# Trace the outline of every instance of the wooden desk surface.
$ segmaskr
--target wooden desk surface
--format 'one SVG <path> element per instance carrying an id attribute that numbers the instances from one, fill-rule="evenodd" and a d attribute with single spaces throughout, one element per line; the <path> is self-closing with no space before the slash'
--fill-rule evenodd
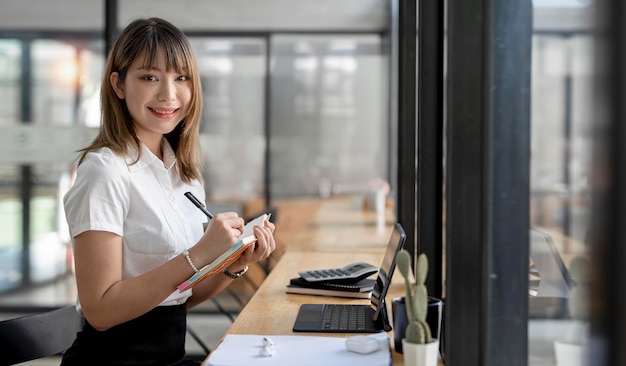
<path id="1" fill-rule="evenodd" d="M 293 332 L 292 330 L 300 305 L 304 303 L 343 303 L 368 304 L 368 300 L 293 294 L 287 294 L 284 289 L 290 278 L 297 277 L 297 272 L 304 268 L 308 268 L 315 264 L 319 267 L 329 268 L 342 266 L 348 263 L 356 261 L 365 261 L 377 265 L 381 263 L 384 253 L 384 248 L 378 251 L 357 252 L 353 251 L 335 251 L 331 253 L 321 252 L 287 251 L 273 270 L 237 317 L 235 321 L 228 330 L 227 334 L 291 335 L 347 337 L 355 335 L 351 333 L 305 333 Z M 394 280 L 387 298 L 389 302 L 393 297 L 403 295 L 403 288 L 401 276 L 394 276 Z M 403 359 L 401 354 L 393 351 L 393 365 L 403 365 Z M 388 337 L 393 338 L 393 332 L 388 332 Z M 391 306 L 388 305 L 389 313 L 391 318 Z"/>
<path id="2" fill-rule="evenodd" d="M 378 251 L 385 248 L 395 221 L 392 204 L 388 205 L 386 211 L 379 215 L 374 211 L 362 208 L 362 204 L 349 197 L 340 196 L 323 199 L 319 198 L 314 200 L 280 201 L 276 203 L 279 219 L 275 236 L 285 247 L 285 251 L 301 250 L 305 251 L 368 250 Z"/>

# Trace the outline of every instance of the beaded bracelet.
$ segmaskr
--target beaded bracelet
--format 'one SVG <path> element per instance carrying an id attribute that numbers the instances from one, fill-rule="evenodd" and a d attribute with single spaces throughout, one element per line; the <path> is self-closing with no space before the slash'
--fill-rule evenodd
<path id="1" fill-rule="evenodd" d="M 188 250 L 184 250 L 183 253 L 187 261 L 190 266 L 194 271 L 196 273 L 200 272 L 199 271 L 192 261 L 190 257 L 189 252 Z"/>

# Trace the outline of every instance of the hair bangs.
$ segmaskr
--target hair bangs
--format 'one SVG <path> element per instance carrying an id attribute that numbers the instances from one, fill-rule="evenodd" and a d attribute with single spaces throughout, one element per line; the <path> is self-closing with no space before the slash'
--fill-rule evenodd
<path id="1" fill-rule="evenodd" d="M 156 65 L 160 56 L 164 56 L 164 60 L 167 71 L 173 70 L 178 73 L 182 74 L 186 74 L 190 72 L 189 62 L 190 64 L 189 51 L 185 46 L 186 42 L 182 42 L 173 35 L 162 34 L 157 34 L 145 43 L 143 50 L 141 52 L 143 55 L 142 68 L 148 70 Z"/>

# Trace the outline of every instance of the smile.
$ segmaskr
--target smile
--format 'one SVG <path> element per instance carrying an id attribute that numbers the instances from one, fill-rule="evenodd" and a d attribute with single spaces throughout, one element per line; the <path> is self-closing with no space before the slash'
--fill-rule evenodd
<path id="1" fill-rule="evenodd" d="M 175 114 L 178 110 L 178 108 L 172 109 L 156 109 L 148 107 L 149 110 L 156 114 L 165 116 Z"/>

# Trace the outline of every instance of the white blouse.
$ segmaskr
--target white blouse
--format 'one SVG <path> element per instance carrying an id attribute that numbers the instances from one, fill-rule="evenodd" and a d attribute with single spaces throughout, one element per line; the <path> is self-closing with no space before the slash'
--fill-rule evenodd
<path id="1" fill-rule="evenodd" d="M 122 237 L 123 253 L 122 278 L 127 279 L 140 275 L 166 262 L 195 244 L 203 234 L 203 224 L 208 218 L 183 195 L 187 192 L 192 192 L 202 203 L 206 198 L 201 182 L 195 181 L 187 185 L 180 178 L 174 152 L 167 141 L 163 139 L 162 145 L 164 158 L 162 162 L 142 143 L 142 157 L 136 164 L 131 163 L 136 159 L 136 152 L 124 158 L 116 155 L 108 148 L 103 148 L 95 152 L 89 152 L 78 168 L 75 182 L 64 197 L 64 206 L 70 233 L 72 239 L 83 232 L 92 230 L 112 232 Z M 180 292 L 175 290 L 159 305 L 171 305 L 182 304 L 192 294 L 191 290 Z"/>

